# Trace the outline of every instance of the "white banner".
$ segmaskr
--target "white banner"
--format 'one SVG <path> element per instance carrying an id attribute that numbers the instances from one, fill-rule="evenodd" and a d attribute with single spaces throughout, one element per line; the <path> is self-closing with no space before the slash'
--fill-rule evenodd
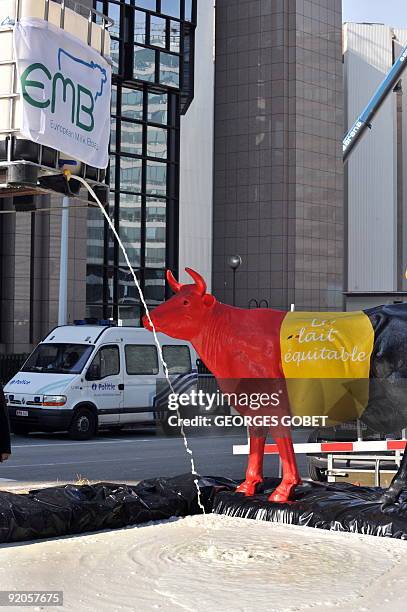
<path id="1" fill-rule="evenodd" d="M 21 98 L 21 134 L 25 138 L 50 147 L 96 168 L 106 168 L 108 164 L 108 149 L 110 128 L 111 68 L 105 59 L 95 50 L 68 33 L 45 21 L 32 18 L 17 22 L 14 31 L 14 47 Z"/>

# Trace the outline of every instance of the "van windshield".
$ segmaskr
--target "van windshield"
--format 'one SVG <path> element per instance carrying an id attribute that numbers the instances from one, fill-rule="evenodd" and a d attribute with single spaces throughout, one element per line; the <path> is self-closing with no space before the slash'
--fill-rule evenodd
<path id="1" fill-rule="evenodd" d="M 20 370 L 24 372 L 52 373 L 75 374 L 80 374 L 94 349 L 94 345 L 74 344 L 43 343 L 38 345 Z"/>

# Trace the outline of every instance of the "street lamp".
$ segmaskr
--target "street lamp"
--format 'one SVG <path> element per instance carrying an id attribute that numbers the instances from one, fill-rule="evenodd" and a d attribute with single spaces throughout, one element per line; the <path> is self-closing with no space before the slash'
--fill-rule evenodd
<path id="1" fill-rule="evenodd" d="M 227 261 L 230 268 L 232 269 L 233 273 L 233 306 L 235 306 L 236 298 L 236 282 L 235 278 L 237 269 L 239 268 L 242 262 L 242 259 L 240 255 L 233 255 L 228 257 Z"/>

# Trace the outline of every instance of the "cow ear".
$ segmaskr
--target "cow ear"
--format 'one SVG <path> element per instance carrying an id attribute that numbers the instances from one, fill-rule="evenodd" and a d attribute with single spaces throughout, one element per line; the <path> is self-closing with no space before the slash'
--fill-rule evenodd
<path id="1" fill-rule="evenodd" d="M 214 305 L 216 301 L 216 299 L 213 295 L 209 294 L 205 294 L 202 299 L 205 306 L 210 307 Z"/>

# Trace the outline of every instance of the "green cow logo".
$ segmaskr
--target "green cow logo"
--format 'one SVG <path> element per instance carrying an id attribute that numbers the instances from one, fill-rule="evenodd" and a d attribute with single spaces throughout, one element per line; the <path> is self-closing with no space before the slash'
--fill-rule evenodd
<path id="1" fill-rule="evenodd" d="M 106 69 L 93 61 L 87 62 L 69 53 L 60 47 L 58 53 L 58 70 L 54 75 L 42 62 L 35 62 L 27 67 L 21 76 L 22 95 L 25 101 L 36 108 L 50 108 L 52 114 L 66 112 L 66 105 L 69 105 L 71 123 L 86 132 L 92 132 L 95 126 L 94 115 L 94 109 L 98 99 L 105 94 L 105 85 L 108 81 Z M 92 83 L 92 89 L 85 86 L 83 82 Z M 79 83 L 79 78 L 83 76 L 83 80 Z M 67 77 L 66 72 L 72 75 Z M 46 89 L 48 94 L 43 95 Z"/>

